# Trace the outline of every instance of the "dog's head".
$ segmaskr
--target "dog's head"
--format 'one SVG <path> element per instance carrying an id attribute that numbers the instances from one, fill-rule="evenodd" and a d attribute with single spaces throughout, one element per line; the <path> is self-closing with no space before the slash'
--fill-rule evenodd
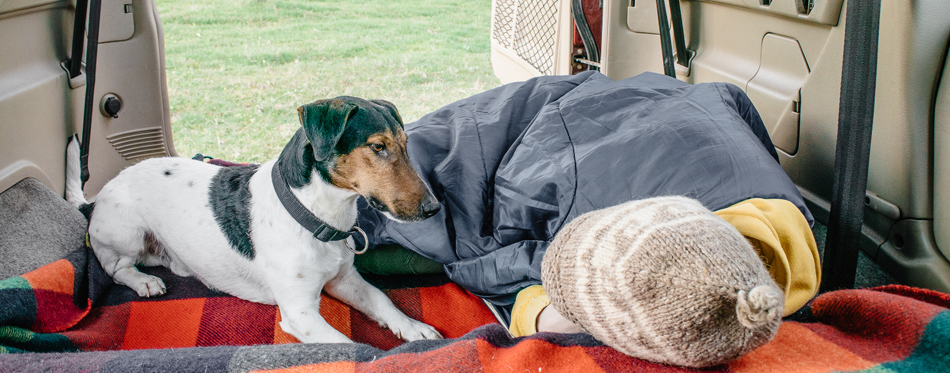
<path id="1" fill-rule="evenodd" d="M 368 100 L 352 97 L 341 96 L 333 99 L 321 100 L 297 108 L 302 126 L 282 152 L 278 163 L 282 173 L 292 187 L 300 187 L 309 183 L 313 171 L 317 171 L 324 181 L 340 188 L 352 190 L 365 197 L 371 206 L 397 221 L 419 221 L 436 214 L 440 208 L 438 201 L 411 165 L 406 149 L 407 140 L 402 121 L 394 105 L 384 100 Z"/>

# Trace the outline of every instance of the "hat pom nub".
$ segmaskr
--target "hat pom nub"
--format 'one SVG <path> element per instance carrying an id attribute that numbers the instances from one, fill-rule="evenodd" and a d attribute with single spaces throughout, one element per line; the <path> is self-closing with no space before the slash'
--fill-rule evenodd
<path id="1" fill-rule="evenodd" d="M 691 367 L 708 367 L 736 359 L 769 342 L 777 334 L 784 308 L 784 295 L 750 243 L 731 225 L 717 216 L 696 200 L 684 197 L 657 197 L 627 203 L 583 214 L 563 227 L 548 247 L 542 262 L 542 284 L 556 310 L 602 342 L 628 355 L 654 362 Z"/>
<path id="2" fill-rule="evenodd" d="M 750 329 L 754 329 L 763 326 L 781 316 L 784 309 L 784 294 L 779 291 L 774 286 L 760 285 L 747 292 L 740 290 L 738 292 L 736 311 L 739 322 L 744 326 Z"/>

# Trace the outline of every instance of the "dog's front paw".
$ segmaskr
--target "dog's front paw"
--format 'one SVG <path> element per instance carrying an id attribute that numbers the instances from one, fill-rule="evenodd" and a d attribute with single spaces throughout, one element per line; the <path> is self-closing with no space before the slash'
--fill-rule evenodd
<path id="1" fill-rule="evenodd" d="M 391 329 L 396 336 L 407 341 L 412 341 L 424 339 L 442 339 L 443 337 L 436 329 L 429 325 L 409 318 L 407 318 L 407 322 L 399 327 L 393 326 Z"/>

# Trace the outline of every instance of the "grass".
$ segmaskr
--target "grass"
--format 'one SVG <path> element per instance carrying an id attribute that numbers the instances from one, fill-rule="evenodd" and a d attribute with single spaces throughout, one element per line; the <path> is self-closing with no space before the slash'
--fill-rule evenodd
<path id="1" fill-rule="evenodd" d="M 229 160 L 260 163 L 274 158 L 299 125 L 295 108 L 311 101 L 343 95 L 385 99 L 396 104 L 404 121 L 409 123 L 444 105 L 497 86 L 489 60 L 490 0 L 350 0 L 346 1 L 256 0 L 162 0 L 157 3 L 165 34 L 166 65 L 173 135 L 178 154 L 188 157 L 198 152 Z"/>

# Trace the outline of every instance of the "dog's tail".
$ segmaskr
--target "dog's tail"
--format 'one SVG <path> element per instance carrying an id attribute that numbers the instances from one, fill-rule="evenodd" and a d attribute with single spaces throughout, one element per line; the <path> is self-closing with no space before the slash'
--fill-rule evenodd
<path id="1" fill-rule="evenodd" d="M 66 173 L 66 186 L 65 194 L 66 200 L 81 211 L 88 219 L 91 215 L 93 207 L 86 199 L 82 189 L 80 155 L 80 147 L 78 137 L 74 135 L 71 138 L 67 146 Z"/>

